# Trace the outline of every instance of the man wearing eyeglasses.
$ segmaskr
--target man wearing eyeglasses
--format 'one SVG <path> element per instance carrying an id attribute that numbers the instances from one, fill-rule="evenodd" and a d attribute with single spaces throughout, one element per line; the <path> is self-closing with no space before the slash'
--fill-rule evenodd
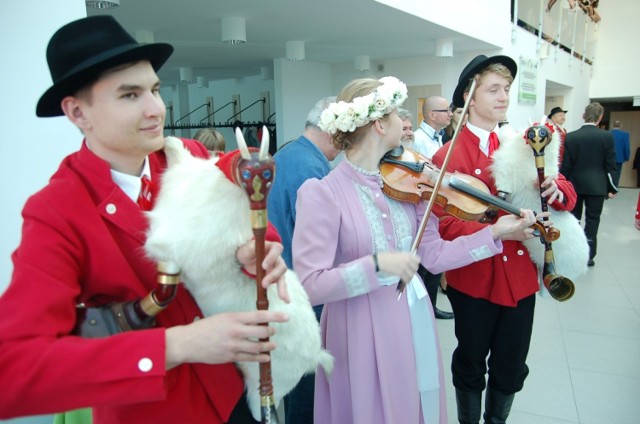
<path id="1" fill-rule="evenodd" d="M 444 132 L 444 128 L 450 124 L 452 114 L 449 108 L 449 103 L 445 98 L 438 96 L 430 96 L 425 99 L 422 108 L 423 121 L 417 131 L 414 132 L 414 138 L 413 149 L 417 151 L 429 159 L 434 155 L 443 144 L 442 137 Z M 421 264 L 417 271 L 424 283 L 430 298 L 433 308 L 435 317 L 439 319 L 453 319 L 454 313 L 440 310 L 436 305 L 438 290 L 442 274 L 432 274 L 426 269 Z"/>
<path id="2" fill-rule="evenodd" d="M 430 159 L 442 145 L 442 130 L 450 124 L 452 114 L 449 108 L 449 103 L 445 98 L 438 96 L 430 96 L 425 99 L 422 108 L 423 121 L 418 129 L 414 134 L 415 139 L 413 148 L 426 157 Z"/>

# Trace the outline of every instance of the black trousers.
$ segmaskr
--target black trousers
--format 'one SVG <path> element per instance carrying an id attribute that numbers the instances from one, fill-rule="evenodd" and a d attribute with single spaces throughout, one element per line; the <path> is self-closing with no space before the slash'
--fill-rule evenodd
<path id="1" fill-rule="evenodd" d="M 617 167 L 614 171 L 611 172 L 611 176 L 614 183 L 616 187 L 619 187 L 619 183 L 621 176 L 621 172 L 623 164 L 624 163 L 616 163 Z"/>
<path id="2" fill-rule="evenodd" d="M 529 372 L 526 362 L 532 332 L 535 303 L 535 294 L 521 300 L 516 307 L 501 306 L 483 299 L 477 299 L 460 292 L 449 286 L 446 290 L 455 315 L 455 334 L 459 344 L 453 353 L 452 364 L 453 386 L 465 392 L 482 392 L 486 386 L 487 363 L 488 365 L 488 385 L 506 394 L 511 394 L 520 391 Z"/>
<path id="3" fill-rule="evenodd" d="M 286 424 L 314 424 L 314 400 L 315 374 L 304 375 L 292 391 L 291 391 L 284 397 L 285 419 Z M 313 307 L 317 320 L 320 321 L 323 307 L 321 304 Z"/>
<path id="4" fill-rule="evenodd" d="M 572 212 L 576 219 L 581 220 L 584 208 L 585 211 L 584 230 L 590 249 L 590 259 L 593 259 L 597 253 L 597 234 L 604 203 L 606 196 L 584 195 L 578 194 L 576 204 Z"/>
<path id="5" fill-rule="evenodd" d="M 441 279 L 442 273 L 436 274 L 431 273 L 424 267 L 420 264 L 417 272 L 423 281 L 433 307 L 435 313 L 435 310 L 437 301 L 438 289 Z"/>
<path id="6" fill-rule="evenodd" d="M 227 424 L 260 424 L 260 422 L 253 419 L 247 403 L 246 394 L 243 394 L 236 405 L 232 412 Z"/>

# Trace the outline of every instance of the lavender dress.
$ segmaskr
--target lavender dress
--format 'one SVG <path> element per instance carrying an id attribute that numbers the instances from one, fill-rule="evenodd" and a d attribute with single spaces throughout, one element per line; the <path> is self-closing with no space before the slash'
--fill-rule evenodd
<path id="1" fill-rule="evenodd" d="M 382 193 L 380 176 L 357 168 L 345 158 L 330 174 L 321 180 L 308 180 L 298 191 L 296 224 L 293 240 L 293 258 L 294 266 L 313 305 L 324 304 L 321 325 L 323 344 L 336 359 L 334 372 L 328 377 L 320 369 L 316 376 L 314 421 L 325 424 L 434 423 L 446 424 L 447 420 L 442 364 L 431 305 L 423 285 L 416 276 L 408 286 L 405 294 L 398 302 L 396 290 L 397 278 L 375 270 L 370 254 L 388 251 L 409 250 L 426 206 L 394 201 Z M 501 241 L 492 239 L 490 228 L 449 242 L 441 239 L 437 230 L 438 220 L 431 216 L 418 252 L 423 264 L 432 272 L 437 273 L 489 257 L 503 250 Z"/>

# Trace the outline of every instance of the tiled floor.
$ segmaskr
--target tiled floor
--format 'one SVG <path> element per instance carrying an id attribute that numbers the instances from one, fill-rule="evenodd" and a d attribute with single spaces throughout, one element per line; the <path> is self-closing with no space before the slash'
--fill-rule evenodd
<path id="1" fill-rule="evenodd" d="M 616 198 L 606 202 L 598 235 L 599 243 L 595 266 L 575 281 L 576 293 L 570 300 L 561 303 L 549 298 L 538 297 L 533 335 L 528 361 L 530 372 L 522 392 L 516 395 L 509 420 L 509 424 L 640 424 L 640 232 L 632 226 L 639 189 L 623 189 Z M 457 423 L 454 390 L 451 384 L 450 361 L 456 342 L 453 331 L 453 322 L 449 320 L 437 320 L 447 380 L 449 423 Z M 444 310 L 451 310 L 445 295 L 439 294 L 438 306 Z"/>

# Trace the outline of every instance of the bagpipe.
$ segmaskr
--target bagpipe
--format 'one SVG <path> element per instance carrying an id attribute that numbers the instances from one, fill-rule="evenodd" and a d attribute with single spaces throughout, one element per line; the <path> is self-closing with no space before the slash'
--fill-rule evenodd
<path id="1" fill-rule="evenodd" d="M 573 280 L 586 272 L 589 252 L 588 243 L 578 220 L 568 211 L 560 211 L 548 207 L 546 200 L 540 195 L 544 190 L 540 185 L 547 176 L 557 177 L 559 170 L 559 161 L 560 139 L 559 135 L 543 125 L 534 124 L 521 133 L 508 126 L 504 126 L 498 130 L 500 145 L 493 155 L 491 170 L 497 190 L 511 203 L 523 208 L 550 212 L 554 228 L 559 231 L 554 240 L 541 240 L 534 238 L 523 242 L 532 260 L 541 272 L 541 281 L 544 287 L 556 300 L 563 301 L 573 296 L 575 289 Z"/>
<path id="2" fill-rule="evenodd" d="M 307 295 L 294 272 L 289 269 L 284 275 L 290 299 L 288 304 L 279 298 L 275 283 L 263 290 L 261 283 L 264 272 L 260 266 L 265 250 L 265 234 L 268 222 L 266 204 L 268 192 L 275 174 L 274 163 L 268 152 L 268 131 L 264 131 L 260 150 L 247 148 L 241 133 L 236 132 L 239 150 L 217 158 L 205 159 L 193 157 L 178 138 L 167 137 L 165 145 L 168 167 L 163 175 L 162 184 L 153 208 L 148 214 L 150 224 L 145 245 L 146 254 L 159 263 L 170 263 L 180 269 L 182 280 L 205 316 L 222 313 L 267 309 L 286 312 L 291 318 L 287 323 L 273 323 L 277 333 L 271 338 L 277 345 L 269 363 L 244 362 L 236 364 L 244 377 L 248 404 L 254 418 L 263 422 L 278 422 L 273 412 L 284 396 L 295 387 L 303 375 L 315 372 L 319 365 L 329 374 L 333 366 L 333 357 L 321 347 L 320 328 Z M 255 279 L 244 273 L 236 258 L 236 249 L 255 238 L 257 271 Z"/>
<path id="3" fill-rule="evenodd" d="M 294 272 L 289 269 L 284 275 L 290 300 L 288 304 L 278 297 L 276 285 L 262 288 L 264 271 L 260 265 L 264 259 L 267 228 L 267 196 L 275 174 L 275 164 L 268 153 L 269 135 L 265 129 L 260 150 L 247 148 L 241 133 L 237 131 L 239 150 L 220 157 L 208 159 L 196 158 L 185 148 L 182 141 L 174 137 L 167 137 L 164 148 L 168 164 L 153 209 L 147 213 L 150 222 L 145 248 L 147 255 L 157 262 L 158 285 L 143 298 L 126 302 L 117 302 L 101 307 L 79 306 L 76 334 L 86 338 L 105 337 L 123 332 L 155 327 L 155 317 L 172 302 L 181 279 L 206 317 L 220 313 L 270 309 L 287 313 L 290 317 L 289 322 L 272 324 L 277 330 L 273 338 L 278 348 L 271 353 L 271 361 L 266 363 L 246 362 L 236 364 L 244 377 L 249 407 L 254 418 L 264 423 L 278 423 L 276 408 L 287 393 L 293 389 L 305 374 L 314 373 L 319 365 L 329 374 L 333 367 L 333 357 L 321 347 L 320 328 L 307 295 Z M 236 258 L 236 249 L 255 238 L 257 267 L 255 279 L 243 272 Z"/>

